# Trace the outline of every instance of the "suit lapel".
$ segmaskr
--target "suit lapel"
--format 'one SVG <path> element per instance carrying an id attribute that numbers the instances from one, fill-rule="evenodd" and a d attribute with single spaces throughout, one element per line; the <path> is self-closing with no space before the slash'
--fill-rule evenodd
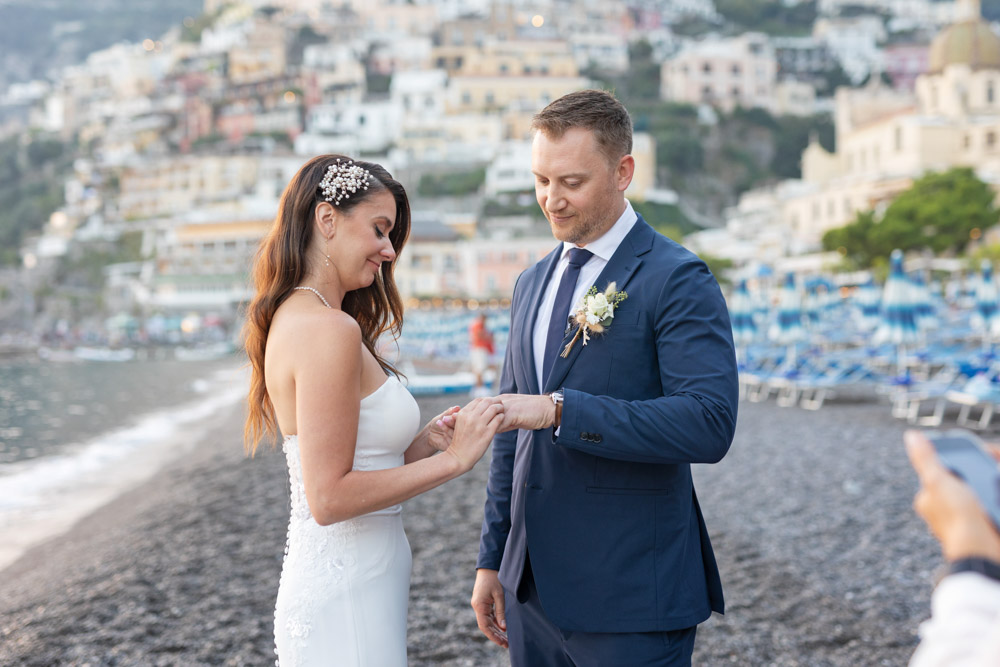
<path id="1" fill-rule="evenodd" d="M 525 385 L 529 391 L 523 393 L 535 394 L 539 393 L 533 338 L 539 310 L 545 292 L 545 288 L 551 278 L 561 256 L 562 244 L 560 243 L 538 266 L 537 276 L 525 301 L 527 309 L 524 315 L 524 325 L 521 332 L 520 343 L 522 353 L 523 366 L 526 377 Z"/>
<path id="2" fill-rule="evenodd" d="M 639 216 L 633 227 L 614 253 L 594 284 L 602 292 L 610 282 L 615 282 L 617 292 L 626 289 L 628 283 L 642 263 L 642 255 L 649 251 L 652 245 L 653 236 L 656 232 Z M 543 389 L 546 394 L 560 388 L 568 372 L 584 348 L 581 337 L 574 344 L 567 357 L 557 356 L 551 372 Z M 575 324 L 563 339 L 563 347 L 570 342 L 577 331 Z M 588 346 L 598 344 L 599 338 L 592 338 Z"/>

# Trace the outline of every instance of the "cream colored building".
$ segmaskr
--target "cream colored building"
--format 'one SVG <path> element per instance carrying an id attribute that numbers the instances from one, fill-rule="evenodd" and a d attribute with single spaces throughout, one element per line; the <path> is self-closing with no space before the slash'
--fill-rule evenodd
<path id="1" fill-rule="evenodd" d="M 778 68 L 774 49 L 766 35 L 759 33 L 746 33 L 736 37 L 723 39 L 710 38 L 689 45 L 661 66 L 661 97 L 667 101 L 691 104 L 710 104 L 729 111 L 738 106 L 772 109 Z"/>
<path id="2" fill-rule="evenodd" d="M 805 245 L 818 246 L 825 231 L 852 222 L 859 211 L 881 210 L 925 172 L 945 170 L 957 166 L 973 167 L 986 180 L 1000 183 L 1000 39 L 978 15 L 978 2 L 965 0 L 963 19 L 941 32 L 932 43 L 928 71 L 917 79 L 915 95 L 891 90 L 874 78 L 872 84 L 860 89 L 839 89 L 836 98 L 836 151 L 830 154 L 814 140 L 802 155 L 802 176 L 805 194 L 786 200 L 781 213 L 784 226 Z"/>
<path id="3" fill-rule="evenodd" d="M 558 242 L 549 237 L 507 239 L 501 240 L 482 238 L 457 241 L 414 241 L 409 243 L 398 261 L 395 276 L 400 293 L 405 297 L 417 297 L 436 296 L 483 299 L 510 297 L 517 278 L 522 272 L 554 249 Z"/>
<path id="4" fill-rule="evenodd" d="M 156 268 L 149 293 L 150 305 L 160 308 L 184 310 L 191 309 L 234 310 L 252 296 L 248 272 L 255 251 L 261 239 L 273 223 L 271 220 L 223 217 L 207 222 L 172 222 L 164 225 L 158 233 L 156 244 Z"/>
<path id="5" fill-rule="evenodd" d="M 287 67 L 286 48 L 286 29 L 282 25 L 261 20 L 255 20 L 244 42 L 229 49 L 227 71 L 229 80 L 234 83 L 247 83 L 286 76 Z"/>
<path id="6" fill-rule="evenodd" d="M 252 156 L 188 156 L 171 156 L 157 161 L 151 160 L 124 172 L 120 177 L 119 216 L 126 221 L 186 214 L 195 211 L 237 206 L 239 202 L 255 189 L 258 178 L 259 158 Z"/>

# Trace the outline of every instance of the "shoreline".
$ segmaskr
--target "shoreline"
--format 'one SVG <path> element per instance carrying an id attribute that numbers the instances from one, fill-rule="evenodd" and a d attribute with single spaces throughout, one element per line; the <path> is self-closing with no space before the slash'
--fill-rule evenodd
<path id="1" fill-rule="evenodd" d="M 214 369 L 209 376 L 195 381 L 204 387 L 204 394 L 194 394 L 184 403 L 141 413 L 128 422 L 48 456 L 8 464 L 0 475 L 0 484 L 10 496 L 0 515 L 0 573 L 38 544 L 62 535 L 82 519 L 131 490 L 142 485 L 178 458 L 188 453 L 198 439 L 198 432 L 217 410 L 223 410 L 245 397 L 243 375 L 236 364 L 226 369 Z"/>

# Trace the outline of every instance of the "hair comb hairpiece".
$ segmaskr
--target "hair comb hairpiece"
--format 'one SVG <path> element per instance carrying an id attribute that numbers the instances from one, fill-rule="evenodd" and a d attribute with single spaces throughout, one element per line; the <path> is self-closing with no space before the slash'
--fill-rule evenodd
<path id="1" fill-rule="evenodd" d="M 356 193 L 360 189 L 367 190 L 370 177 L 369 171 L 357 165 L 352 161 L 343 164 L 339 158 L 329 166 L 324 177 L 320 183 L 319 188 L 325 200 L 338 206 L 342 199 L 347 199 L 351 194 Z"/>

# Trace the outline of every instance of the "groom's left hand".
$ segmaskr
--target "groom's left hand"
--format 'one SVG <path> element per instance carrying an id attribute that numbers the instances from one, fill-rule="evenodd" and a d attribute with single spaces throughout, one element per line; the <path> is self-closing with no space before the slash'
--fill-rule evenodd
<path id="1" fill-rule="evenodd" d="M 547 395 L 502 394 L 498 397 L 502 401 L 504 408 L 503 421 L 498 432 L 504 432 L 517 429 L 534 430 L 549 428 L 555 425 L 556 410 L 552 398 Z"/>

